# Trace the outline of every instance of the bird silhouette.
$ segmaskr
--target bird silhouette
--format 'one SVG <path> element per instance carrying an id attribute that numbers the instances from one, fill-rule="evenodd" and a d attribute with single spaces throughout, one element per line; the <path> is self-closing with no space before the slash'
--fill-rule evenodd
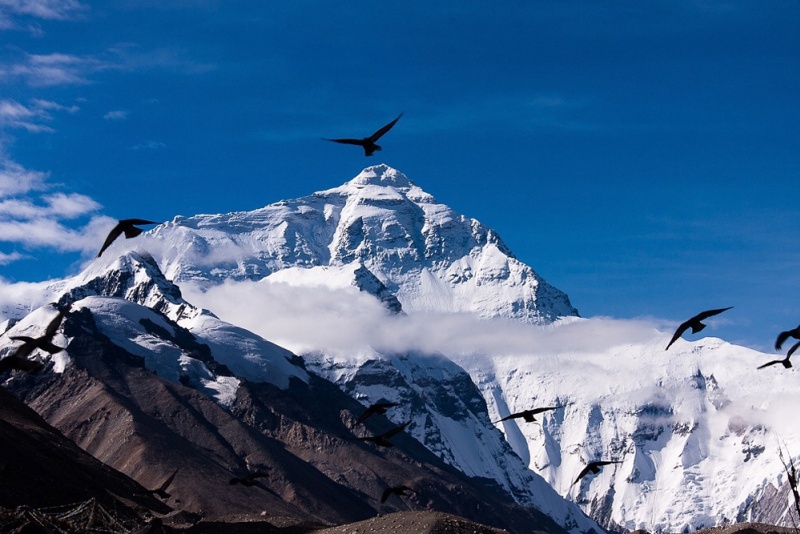
<path id="1" fill-rule="evenodd" d="M 700 321 L 702 321 L 710 317 L 721 313 L 732 308 L 733 307 L 726 307 L 726 308 L 704 311 L 684 322 L 678 327 L 675 333 L 665 349 L 666 351 L 679 338 L 680 338 L 685 331 L 690 328 L 692 329 L 692 333 L 697 333 L 703 330 L 707 326 Z"/>
<path id="2" fill-rule="evenodd" d="M 166 499 L 170 497 L 170 494 L 166 491 L 171 484 L 177 473 L 179 469 L 175 469 L 171 475 L 156 489 L 150 490 L 150 493 L 162 498 L 162 499 Z"/>
<path id="3" fill-rule="evenodd" d="M 593 461 L 588 464 L 580 473 L 572 485 L 576 483 L 588 474 L 590 473 L 595 474 L 599 473 L 601 471 L 601 467 L 611 464 L 616 464 L 623 463 L 620 461 Z"/>
<path id="4" fill-rule="evenodd" d="M 232 485 L 240 484 L 247 487 L 252 487 L 257 483 L 256 478 L 265 478 L 270 475 L 265 471 L 257 471 L 255 472 L 249 472 L 246 476 L 242 478 L 234 477 L 230 479 L 229 484 Z"/>
<path id="5" fill-rule="evenodd" d="M 383 492 L 380 501 L 381 505 L 386 502 L 390 495 L 395 494 L 399 496 L 404 496 L 409 495 L 413 493 L 417 493 L 414 489 L 404 485 L 399 486 L 391 487 L 386 488 Z"/>
<path id="6" fill-rule="evenodd" d="M 139 235 L 144 231 L 141 229 L 136 227 L 136 225 L 154 224 L 158 224 L 157 222 L 141 219 L 124 219 L 118 221 L 117 225 L 111 230 L 96 257 L 100 257 L 105 250 L 122 234 L 124 233 L 126 238 L 130 239 Z"/>
<path id="7" fill-rule="evenodd" d="M 378 402 L 369 406 L 357 419 L 354 424 L 356 425 L 361 423 L 369 417 L 374 414 L 378 414 L 382 415 L 386 413 L 389 408 L 395 407 L 400 405 L 399 403 L 389 402 Z"/>
<path id="8" fill-rule="evenodd" d="M 788 351 L 785 358 L 770 361 L 758 367 L 757 369 L 762 369 L 769 366 L 778 364 L 782 364 L 784 368 L 792 368 L 792 364 L 790 358 L 799 347 L 800 349 L 800 341 L 791 347 Z"/>
<path id="9" fill-rule="evenodd" d="M 800 324 L 798 327 L 785 331 L 781 332 L 777 337 L 775 344 L 775 349 L 780 351 L 784 342 L 790 337 L 796 339 L 800 339 Z"/>
<path id="10" fill-rule="evenodd" d="M 349 138 L 342 138 L 336 139 L 322 138 L 325 140 L 339 143 L 357 145 L 362 147 L 365 152 L 365 156 L 372 156 L 374 152 L 382 150 L 382 147 L 376 144 L 377 140 L 390 130 L 397 122 L 403 116 L 402 112 L 398 117 L 378 130 L 370 136 L 361 139 Z"/>
<path id="11" fill-rule="evenodd" d="M 379 446 L 387 447 L 392 447 L 394 446 L 388 439 L 403 431 L 412 421 L 408 421 L 381 434 L 376 436 L 359 437 L 354 439 L 364 441 L 369 441 L 374 443 Z"/>
<path id="12" fill-rule="evenodd" d="M 527 410 L 509 415 L 491 423 L 494 424 L 511 419 L 516 418 L 523 418 L 527 422 L 532 422 L 536 421 L 535 415 L 543 412 L 557 409 L 562 407 L 560 406 L 555 406 L 551 407 L 547 407 L 537 408 Z"/>
<path id="13" fill-rule="evenodd" d="M 790 355 L 787 355 L 785 358 L 771 361 L 757 367 L 757 369 L 762 369 L 771 366 L 771 365 L 782 364 L 784 368 L 791 368 L 792 364 L 790 360 Z"/>
<path id="14" fill-rule="evenodd" d="M 12 354 L 0 360 L 0 373 L 10 370 L 20 370 L 35 373 L 41 370 L 44 366 L 39 360 L 32 360 L 28 358 L 36 349 L 40 349 L 52 354 L 65 350 L 64 347 L 60 347 L 53 344 L 52 340 L 56 333 L 64 317 L 69 310 L 69 306 L 58 308 L 58 314 L 48 323 L 42 336 L 35 338 L 28 336 L 9 336 L 9 339 L 24 342 Z"/>

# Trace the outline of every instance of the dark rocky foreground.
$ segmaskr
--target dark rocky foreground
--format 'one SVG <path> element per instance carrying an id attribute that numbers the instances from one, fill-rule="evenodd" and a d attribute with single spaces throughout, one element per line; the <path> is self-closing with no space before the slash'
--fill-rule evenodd
<path id="1" fill-rule="evenodd" d="M 87 308 L 69 313 L 63 324 L 72 363 L 60 374 L 47 369 L 36 375 L 15 373 L 0 391 L 0 507 L 5 508 L 5 525 L 59 521 L 73 509 L 98 518 L 105 514 L 129 531 L 152 521 L 151 532 L 168 529 L 192 532 L 301 532 L 362 521 L 379 521 L 378 515 L 412 511 L 447 513 L 515 533 L 542 532 L 564 534 L 564 529 L 536 509 L 522 507 L 488 481 L 470 478 L 450 467 L 404 432 L 392 438 L 394 448 L 381 448 L 354 438 L 361 435 L 376 435 L 395 425 L 381 415 L 369 419 L 364 426 L 353 423 L 364 408 L 329 382 L 313 376 L 308 384 L 296 381 L 285 391 L 269 384 L 243 382 L 233 405 L 226 409 L 192 387 L 166 380 L 145 367 L 141 358 L 127 352 L 99 332 Z M 384 488 L 400 484 L 412 486 L 417 493 L 379 503 Z M 269 474 L 250 486 L 229 484 L 230 479 L 263 470 Z M 152 493 L 175 471 L 176 475 L 164 496 L 158 498 Z M 109 531 L 124 531 L 120 525 Z"/>
<path id="2" fill-rule="evenodd" d="M 786 534 L 797 533 L 799 529 L 768 525 L 760 523 L 740 523 L 727 526 L 700 530 L 696 532 L 699 534 Z"/>

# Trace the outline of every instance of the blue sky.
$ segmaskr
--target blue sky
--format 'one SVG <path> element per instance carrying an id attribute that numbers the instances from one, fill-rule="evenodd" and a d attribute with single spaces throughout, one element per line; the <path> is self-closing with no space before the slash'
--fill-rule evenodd
<path id="1" fill-rule="evenodd" d="M 429 2 L 191 1 L 0 0 L 0 195 L 0 275 L 6 282 L 37 281 L 72 274 L 100 248 L 97 239 L 117 217 L 169 220 L 176 215 L 247 210 L 342 184 L 368 165 L 384 162 L 402 171 L 437 199 L 497 230 L 517 256 L 570 296 L 583 316 L 655 317 L 678 322 L 703 309 L 735 305 L 708 333 L 754 347 L 769 348 L 778 332 L 800 323 L 800 230 L 800 186 L 800 3 L 693 0 L 639 2 L 553 1 L 531 2 Z M 366 159 L 359 148 L 320 141 L 320 137 L 366 136 L 402 111 L 404 116 L 383 140 L 384 151 Z"/>

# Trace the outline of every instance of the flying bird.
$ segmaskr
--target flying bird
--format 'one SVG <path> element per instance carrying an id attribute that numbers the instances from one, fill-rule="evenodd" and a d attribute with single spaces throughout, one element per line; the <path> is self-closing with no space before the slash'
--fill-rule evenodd
<path id="1" fill-rule="evenodd" d="M 757 369 L 762 369 L 771 366 L 771 365 L 782 364 L 784 368 L 791 368 L 792 364 L 790 360 L 790 355 L 787 355 L 785 358 L 771 361 L 757 367 Z"/>
<path id="2" fill-rule="evenodd" d="M 141 219 L 126 219 L 122 220 L 119 220 L 116 226 L 111 230 L 96 257 L 100 257 L 105 250 L 124 232 L 126 238 L 130 239 L 139 235 L 144 231 L 141 229 L 136 227 L 136 225 L 157 224 L 157 222 Z"/>
<path id="3" fill-rule="evenodd" d="M 498 420 L 492 423 L 494 424 L 511 419 L 516 418 L 523 418 L 527 422 L 532 422 L 536 421 L 535 415 L 543 412 L 557 409 L 562 407 L 560 406 L 554 406 L 552 407 L 548 407 L 536 408 L 527 410 L 509 415 Z"/>
<path id="4" fill-rule="evenodd" d="M 710 310 L 702 312 L 681 324 L 677 329 L 671 340 L 665 349 L 666 351 L 679 338 L 680 338 L 685 331 L 690 328 L 692 329 L 692 333 L 697 333 L 704 329 L 706 325 L 700 322 L 710 317 L 721 313 L 732 308 L 733 307 L 726 307 L 726 308 Z"/>
<path id="5" fill-rule="evenodd" d="M 616 464 L 623 463 L 620 461 L 593 461 L 588 464 L 580 473 L 572 485 L 576 483 L 588 474 L 590 473 L 595 474 L 599 473 L 601 471 L 601 467 L 611 464 Z"/>
<path id="6" fill-rule="evenodd" d="M 395 407 L 400 405 L 399 403 L 389 402 L 377 402 L 368 407 L 358 418 L 355 422 L 355 425 L 360 424 L 369 417 L 374 414 L 382 415 L 386 413 L 389 408 Z"/>
<path id="7" fill-rule="evenodd" d="M 176 468 L 175 471 L 157 488 L 149 491 L 151 493 L 163 499 L 166 499 L 170 497 L 170 494 L 165 490 L 170 486 L 178 471 Z"/>
<path id="8" fill-rule="evenodd" d="M 376 144 L 377 140 L 390 130 L 397 122 L 403 116 L 402 112 L 398 117 L 372 134 L 371 136 L 360 139 L 350 138 L 344 138 L 336 139 L 322 138 L 325 140 L 339 143 L 357 145 L 363 147 L 366 156 L 372 156 L 374 152 L 382 150 L 382 147 Z"/>
<path id="9" fill-rule="evenodd" d="M 401 425 L 391 429 L 379 435 L 355 438 L 357 440 L 374 442 L 377 446 L 392 447 L 394 446 L 388 439 L 403 431 L 412 421 L 408 421 Z"/>
<path id="10" fill-rule="evenodd" d="M 800 339 L 800 325 L 793 329 L 781 332 L 777 337 L 775 344 L 775 349 L 780 351 L 784 342 L 790 337 L 796 339 Z"/>
<path id="11" fill-rule="evenodd" d="M 389 487 L 384 490 L 381 497 L 380 502 L 382 504 L 386 502 L 390 495 L 395 494 L 399 496 L 404 496 L 409 495 L 413 493 L 418 493 L 413 489 L 404 485 L 393 487 Z"/>
<path id="12" fill-rule="evenodd" d="M 255 479 L 268 477 L 270 475 L 265 471 L 257 471 L 255 472 L 249 472 L 246 476 L 242 478 L 234 477 L 230 479 L 229 484 L 231 485 L 242 484 L 243 486 L 250 487 L 254 486 L 257 483 Z"/>
<path id="13" fill-rule="evenodd" d="M 37 349 L 41 349 L 51 354 L 57 353 L 66 349 L 53 344 L 52 340 L 56 333 L 64 317 L 69 310 L 69 306 L 58 308 L 58 314 L 48 323 L 42 336 L 35 338 L 28 336 L 9 336 L 10 339 L 24 342 L 13 353 L 0 361 L 0 372 L 4 372 L 12 369 L 35 373 L 41 370 L 44 366 L 40 361 L 27 358 Z"/>
<path id="14" fill-rule="evenodd" d="M 762 369 L 769 366 L 778 364 L 782 364 L 784 368 L 792 368 L 792 364 L 790 358 L 799 347 L 800 349 L 800 341 L 791 347 L 787 353 L 786 357 L 782 359 L 773 360 L 762 365 L 757 368 Z"/>

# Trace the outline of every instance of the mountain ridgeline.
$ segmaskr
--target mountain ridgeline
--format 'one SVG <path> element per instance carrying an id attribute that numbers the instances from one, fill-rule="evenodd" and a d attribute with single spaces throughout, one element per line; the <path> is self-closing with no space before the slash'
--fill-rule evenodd
<path id="1" fill-rule="evenodd" d="M 515 532 L 541 531 L 580 533 L 610 529 L 679 532 L 748 520 L 792 526 L 789 484 L 778 453 L 779 445 L 790 458 L 800 451 L 800 426 L 784 414 L 800 394 L 793 371 L 754 370 L 770 356 L 714 339 L 676 340 L 667 355 L 663 349 L 671 337 L 647 324 L 580 318 L 566 295 L 518 260 L 494 231 L 440 203 L 395 169 L 377 164 L 341 186 L 248 212 L 174 218 L 128 243 L 120 240 L 78 276 L 42 285 L 37 299 L 3 311 L 9 335 L 37 334 L 55 313 L 49 302 L 72 306 L 54 343 L 68 350 L 45 358 L 46 369 L 38 375 L 15 374 L 5 385 L 52 425 L 97 458 L 146 487 L 155 487 L 177 468 L 166 505 L 202 515 L 267 512 L 326 523 L 352 522 L 392 510 L 436 510 L 454 513 Z M 452 316 L 468 316 L 486 325 L 503 325 L 490 343 L 440 351 L 380 346 L 327 345 L 292 352 L 272 342 L 284 333 L 257 320 L 243 329 L 184 299 L 180 285 L 211 293 L 272 280 L 293 288 L 351 288 L 336 298 L 371 298 L 389 317 L 423 316 L 445 334 Z M 386 413 L 355 422 L 367 406 L 380 400 L 393 405 Z M 403 426 L 386 448 L 361 439 Z M 533 423 L 507 416 L 546 406 Z M 596 460 L 608 461 L 601 472 L 575 478 Z M 414 490 L 379 501 L 387 488 L 403 486 Z M 282 317 L 315 332 L 307 317 Z M 251 486 L 227 483 L 261 473 Z M 0 357 L 13 345 L 5 335 L 0 338 Z M 521 332 L 525 343 L 510 344 L 506 338 Z"/>
<path id="2" fill-rule="evenodd" d="M 528 266 L 517 260 L 496 232 L 440 203 L 398 171 L 385 165 L 366 168 L 354 179 L 339 187 L 294 200 L 278 202 L 251 212 L 180 217 L 155 229 L 151 237 L 164 242 L 161 265 L 167 277 L 176 281 L 189 280 L 209 285 L 224 280 L 261 279 L 283 268 L 362 264 L 398 299 L 406 311 L 471 312 L 486 317 L 508 317 L 538 324 L 549 323 L 561 316 L 577 316 L 566 294 L 550 285 Z"/>

